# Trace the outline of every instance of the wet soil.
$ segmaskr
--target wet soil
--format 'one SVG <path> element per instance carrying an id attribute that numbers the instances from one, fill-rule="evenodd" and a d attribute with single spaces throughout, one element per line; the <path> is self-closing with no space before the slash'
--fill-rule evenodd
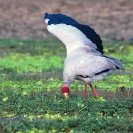
<path id="1" fill-rule="evenodd" d="M 110 98 L 108 99 L 112 98 L 110 99 L 115 98 L 122 99 L 129 98 L 133 98 L 133 89 L 129 89 L 131 90 L 126 91 L 128 90 L 121 91 L 119 90 L 112 92 L 114 91 L 102 90 L 97 90 L 97 93 L 100 94 L 98 95 L 103 97 L 106 98 Z M 76 94 L 79 96 L 82 96 L 83 98 L 84 91 L 77 91 L 73 93 Z M 91 92 L 93 91 L 88 91 L 88 96 L 93 96 L 95 95 Z"/>
<path id="2" fill-rule="evenodd" d="M 113 99 L 117 98 L 118 99 L 133 98 L 133 89 L 125 90 L 127 89 L 121 89 L 116 91 L 112 92 L 114 91 L 104 90 L 97 90 L 98 95 L 106 99 Z M 84 97 L 84 91 L 82 90 L 75 90 L 77 91 L 72 91 L 71 94 L 72 98 L 74 96 L 76 96 Z M 61 92 L 54 90 L 49 92 L 44 92 L 44 94 L 48 94 L 49 95 L 59 93 Z M 93 92 L 91 90 L 87 90 L 87 96 L 92 97 L 94 96 Z"/>

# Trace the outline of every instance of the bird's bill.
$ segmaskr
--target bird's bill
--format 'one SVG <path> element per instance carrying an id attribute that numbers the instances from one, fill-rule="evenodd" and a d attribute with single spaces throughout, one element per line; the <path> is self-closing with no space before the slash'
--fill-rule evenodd
<path id="1" fill-rule="evenodd" d="M 70 95 L 68 94 L 70 93 L 63 93 L 64 97 L 67 99 L 68 99 Z"/>

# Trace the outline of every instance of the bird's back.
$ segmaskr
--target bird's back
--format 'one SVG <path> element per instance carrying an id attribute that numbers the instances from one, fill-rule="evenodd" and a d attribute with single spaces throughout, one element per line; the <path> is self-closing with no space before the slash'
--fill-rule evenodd
<path id="1" fill-rule="evenodd" d="M 87 80 L 92 82 L 103 78 L 105 76 L 112 73 L 115 69 L 123 69 L 121 61 L 118 60 L 110 57 L 107 57 L 103 55 L 99 52 L 92 50 L 92 51 L 87 49 L 84 47 L 79 49 L 78 49 L 74 51 L 70 54 L 67 57 L 65 61 L 65 66 L 64 70 L 67 75 L 69 73 L 71 75 L 73 75 L 76 79 L 77 77 L 81 80 Z"/>

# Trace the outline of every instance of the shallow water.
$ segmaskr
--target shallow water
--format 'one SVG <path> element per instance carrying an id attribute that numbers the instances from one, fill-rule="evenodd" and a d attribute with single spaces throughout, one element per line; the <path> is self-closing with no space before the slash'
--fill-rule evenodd
<path id="1" fill-rule="evenodd" d="M 119 90 L 112 92 L 114 91 L 104 90 L 96 90 L 99 96 L 101 96 L 105 98 L 109 98 L 110 99 L 111 98 L 112 99 L 116 98 L 121 99 L 129 98 L 133 98 L 133 89 L 125 90 L 127 89 L 119 89 Z M 84 90 L 75 90 L 77 91 L 72 91 L 71 93 L 72 97 L 73 95 L 77 96 L 84 97 Z M 93 92 L 91 90 L 87 90 L 87 96 L 94 96 Z M 60 93 L 62 92 L 55 90 L 52 91 L 48 92 L 49 94 Z"/>
<path id="2" fill-rule="evenodd" d="M 118 98 L 122 99 L 127 98 L 133 98 L 133 89 L 129 89 L 131 90 L 119 90 L 112 92 L 114 91 L 104 90 L 97 90 L 98 95 L 103 97 L 106 98 Z M 83 96 L 84 92 L 85 91 L 82 90 L 78 91 L 72 92 L 72 94 L 76 94 L 76 95 L 84 97 Z M 94 96 L 93 92 L 90 90 L 87 91 L 88 96 Z"/>

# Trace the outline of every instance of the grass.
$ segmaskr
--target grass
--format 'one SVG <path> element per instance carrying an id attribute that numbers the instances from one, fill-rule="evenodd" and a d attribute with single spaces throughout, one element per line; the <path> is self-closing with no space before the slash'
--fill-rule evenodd
<path id="1" fill-rule="evenodd" d="M 62 82 L 62 76 L 63 64 L 66 54 L 65 47 L 61 43 L 61 42 L 55 39 L 37 40 L 22 40 L 11 38 L 13 39 L 1 39 L 0 42 L 0 113 L 0 132 L 16 132 L 20 133 L 25 132 L 40 132 L 44 133 L 51 132 L 53 133 L 58 132 L 133 132 L 133 98 L 130 97 L 126 99 L 106 99 L 102 98 L 100 99 L 96 99 L 90 96 L 86 100 L 79 96 L 73 95 L 67 100 L 59 93 Z M 117 89 L 122 88 L 130 91 L 133 87 L 133 59 L 132 61 L 133 53 L 133 42 L 103 42 L 104 47 L 105 55 L 114 57 L 122 60 L 125 70 L 121 71 L 117 71 L 113 74 L 102 80 L 94 83 L 97 89 L 116 91 Z M 71 91 L 79 90 L 83 90 L 83 82 L 75 81 L 71 86 Z M 50 91 L 54 92 L 52 94 L 46 93 Z"/>

